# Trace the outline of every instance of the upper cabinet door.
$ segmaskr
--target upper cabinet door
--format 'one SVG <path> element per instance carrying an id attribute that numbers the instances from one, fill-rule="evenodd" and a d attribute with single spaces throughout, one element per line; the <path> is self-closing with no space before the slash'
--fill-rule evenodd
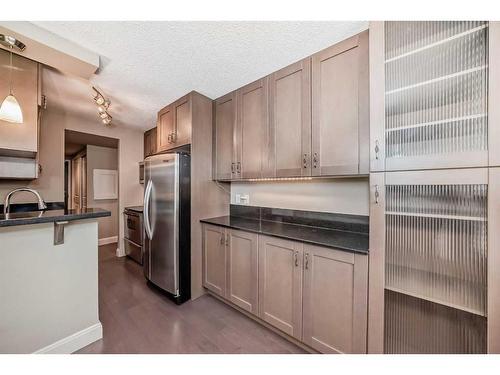
<path id="1" fill-rule="evenodd" d="M 214 128 L 215 133 L 214 138 L 215 142 L 214 146 L 215 150 L 214 173 L 215 179 L 220 180 L 230 180 L 236 178 L 236 168 L 234 154 L 234 140 L 237 117 L 236 114 L 237 109 L 236 100 L 236 92 L 232 92 L 216 100 L 214 106 L 215 117 Z"/>
<path id="2" fill-rule="evenodd" d="M 269 81 L 270 101 L 270 140 L 269 156 L 271 177 L 284 177 L 307 176 L 311 175 L 311 70 L 310 57 L 272 74 Z"/>
<path id="3" fill-rule="evenodd" d="M 312 60 L 312 176 L 331 175 L 350 175 L 368 172 L 368 97 L 368 33 L 364 32 L 313 55 Z"/>
<path id="4" fill-rule="evenodd" d="M 178 100 L 172 104 L 172 108 L 174 119 L 174 134 L 172 138 L 172 147 L 176 147 L 192 143 L 191 142 L 192 119 L 191 114 L 191 95 L 189 94 Z"/>
<path id="5" fill-rule="evenodd" d="M 15 151 L 17 155 L 32 157 L 38 150 L 38 111 L 39 89 L 39 71 L 38 63 L 20 56 L 13 54 L 12 61 L 13 65 L 12 74 L 12 90 L 22 110 L 23 120 L 23 124 L 14 124 L 0 120 L 0 154 L 6 152 Z M 9 95 L 10 79 L 9 81 L 10 64 L 9 60 L 10 56 L 8 52 L 0 49 L 0 101 L 3 101 L 5 97 Z"/>
<path id="6" fill-rule="evenodd" d="M 157 135 L 157 152 L 165 151 L 173 147 L 172 145 L 173 135 L 175 130 L 174 123 L 173 113 L 171 105 L 164 107 L 158 114 Z"/>
<path id="7" fill-rule="evenodd" d="M 370 47 L 372 115 L 372 133 L 371 148 L 372 170 L 409 170 L 488 166 L 488 139 L 492 134 L 487 127 L 494 125 L 495 119 L 488 119 L 488 83 L 490 70 L 495 69 L 496 61 L 489 65 L 488 41 L 490 27 L 486 21 L 440 21 L 392 22 L 370 24 Z M 498 87 L 498 82 L 491 82 L 492 88 Z M 490 98 L 490 103 L 496 102 Z"/>
<path id="8" fill-rule="evenodd" d="M 268 78 L 266 77 L 250 84 L 238 90 L 238 125 L 236 130 L 235 145 L 237 158 L 236 163 L 236 172 L 240 178 L 246 179 L 251 178 L 259 178 L 266 174 L 269 169 L 268 160 L 268 105 Z"/>
<path id="9" fill-rule="evenodd" d="M 144 157 L 151 156 L 149 155 L 153 155 L 156 153 L 157 141 L 156 136 L 157 132 L 157 128 L 152 128 L 144 133 Z"/>

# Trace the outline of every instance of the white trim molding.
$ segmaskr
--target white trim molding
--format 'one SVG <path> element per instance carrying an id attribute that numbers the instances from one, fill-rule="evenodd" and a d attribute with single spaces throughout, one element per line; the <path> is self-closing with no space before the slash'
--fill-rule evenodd
<path id="1" fill-rule="evenodd" d="M 126 256 L 125 251 L 120 249 L 121 248 L 117 248 L 116 251 L 116 256 L 118 257 L 122 257 Z"/>
<path id="2" fill-rule="evenodd" d="M 113 243 L 117 243 L 118 241 L 118 236 L 112 236 L 110 237 L 102 238 L 98 239 L 98 246 L 100 246 Z"/>
<path id="3" fill-rule="evenodd" d="M 71 335 L 55 342 L 49 345 L 34 352 L 33 354 L 70 354 L 100 339 L 103 337 L 102 325 L 99 321 L 99 323 L 93 325 Z"/>

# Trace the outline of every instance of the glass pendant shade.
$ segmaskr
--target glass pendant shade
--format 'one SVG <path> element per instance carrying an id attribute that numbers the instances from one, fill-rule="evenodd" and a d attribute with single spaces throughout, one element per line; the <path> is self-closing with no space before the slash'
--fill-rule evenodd
<path id="1" fill-rule="evenodd" d="M 1 120 L 13 123 L 17 123 L 19 124 L 23 123 L 23 116 L 21 108 L 17 100 L 13 94 L 9 94 L 3 101 L 0 107 L 0 120 Z"/>

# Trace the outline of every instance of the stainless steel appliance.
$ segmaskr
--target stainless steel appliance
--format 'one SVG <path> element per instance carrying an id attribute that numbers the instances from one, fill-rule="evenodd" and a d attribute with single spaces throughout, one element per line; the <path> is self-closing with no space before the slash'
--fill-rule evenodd
<path id="1" fill-rule="evenodd" d="M 144 198 L 144 223 L 145 231 L 144 274 L 149 281 L 166 292 L 178 304 L 190 299 L 190 158 L 190 154 L 178 152 L 151 156 L 145 159 L 144 166 L 145 193 Z"/>
<path id="2" fill-rule="evenodd" d="M 143 206 L 137 206 L 135 207 L 126 207 L 124 211 L 124 243 L 126 255 L 142 265 L 143 264 L 144 250 L 144 236 L 143 213 Z"/>

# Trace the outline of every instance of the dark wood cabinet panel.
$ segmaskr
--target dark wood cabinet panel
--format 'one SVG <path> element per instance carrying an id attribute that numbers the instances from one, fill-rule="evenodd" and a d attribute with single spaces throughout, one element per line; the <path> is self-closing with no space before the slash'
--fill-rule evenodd
<path id="1" fill-rule="evenodd" d="M 144 133 L 144 157 L 150 156 L 156 154 L 157 146 L 157 129 L 156 127 L 149 130 Z"/>

